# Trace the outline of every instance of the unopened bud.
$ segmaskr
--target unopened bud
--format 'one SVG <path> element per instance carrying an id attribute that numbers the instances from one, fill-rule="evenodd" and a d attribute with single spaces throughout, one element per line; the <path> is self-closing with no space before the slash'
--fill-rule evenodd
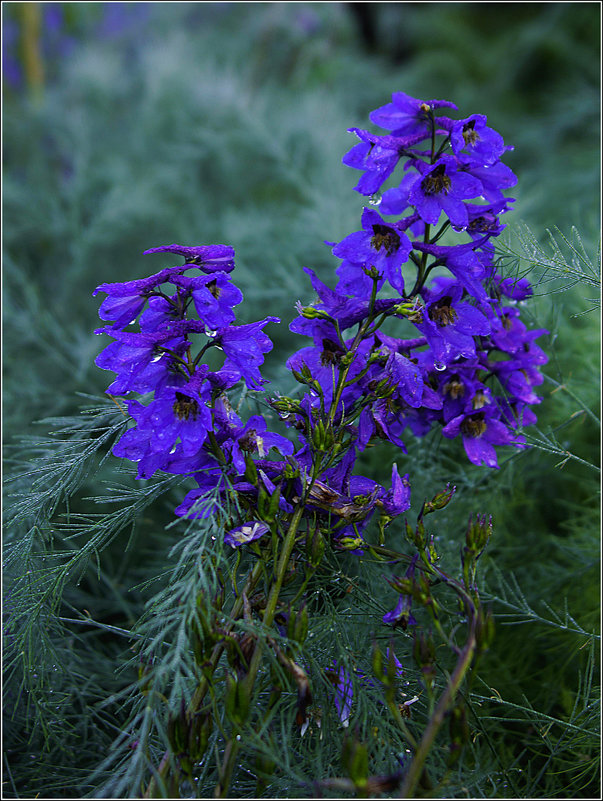
<path id="1" fill-rule="evenodd" d="M 435 647 L 431 633 L 426 635 L 421 632 L 415 632 L 413 647 L 413 655 L 415 660 L 423 675 L 423 678 L 428 689 L 432 687 L 435 679 Z"/>
<path id="2" fill-rule="evenodd" d="M 485 610 L 479 607 L 476 623 L 476 640 L 478 651 L 481 652 L 488 650 L 494 638 L 495 630 L 495 624 L 493 615 L 491 609 Z"/>
<path id="3" fill-rule="evenodd" d="M 426 534 L 424 525 L 421 518 L 419 518 L 416 529 L 413 529 L 407 521 L 405 521 L 407 539 L 420 551 L 422 551 L 426 543 Z"/>
<path id="4" fill-rule="evenodd" d="M 379 647 L 375 641 L 373 647 L 372 667 L 375 675 L 379 680 L 383 682 L 387 676 L 383 668 L 383 655 Z"/>
<path id="5" fill-rule="evenodd" d="M 227 716 L 232 723 L 237 726 L 241 725 L 246 721 L 249 714 L 249 695 L 245 681 L 240 681 L 228 673 L 226 681 L 225 710 Z"/>
<path id="6" fill-rule="evenodd" d="M 357 790 L 365 787 L 367 782 L 368 772 L 368 751 L 366 745 L 355 739 L 347 738 L 344 743 L 342 753 L 342 764 L 344 769 L 354 783 Z"/>
<path id="7" fill-rule="evenodd" d="M 463 746 L 469 740 L 469 729 L 465 709 L 463 705 L 453 707 L 449 714 L 450 747 L 447 763 L 449 768 L 457 762 L 461 754 Z"/>
<path id="8" fill-rule="evenodd" d="M 467 548 L 471 550 L 478 557 L 486 546 L 492 534 L 492 517 L 484 515 L 477 515 L 475 522 L 470 518 L 466 534 L 466 540 Z"/>
<path id="9" fill-rule="evenodd" d="M 375 266 L 371 265 L 370 267 L 363 267 L 362 269 L 366 276 L 372 279 L 380 280 L 383 276 L 379 272 Z"/>
<path id="10" fill-rule="evenodd" d="M 209 739 L 212 729 L 212 722 L 211 711 L 205 712 L 198 712 L 191 718 L 189 726 L 188 747 L 188 752 L 193 762 L 198 762 L 204 755 L 207 749 Z"/>
<path id="11" fill-rule="evenodd" d="M 325 549 L 325 543 L 324 538 L 318 526 L 306 539 L 306 553 L 308 560 L 313 567 L 318 567 L 323 557 Z"/>
<path id="12" fill-rule="evenodd" d="M 335 541 L 338 548 L 346 550 L 355 550 L 365 545 L 364 541 L 359 537 L 343 537 Z"/>
<path id="13" fill-rule="evenodd" d="M 425 502 L 423 509 L 422 514 L 427 514 L 445 508 L 448 504 L 456 491 L 456 486 L 452 486 L 447 484 L 446 489 L 436 494 L 431 501 Z"/>
<path id="14" fill-rule="evenodd" d="M 295 306 L 297 312 L 303 317 L 307 319 L 318 319 L 333 320 L 332 316 L 326 312 L 322 310 L 317 309 L 312 306 L 303 306 L 298 302 Z"/>

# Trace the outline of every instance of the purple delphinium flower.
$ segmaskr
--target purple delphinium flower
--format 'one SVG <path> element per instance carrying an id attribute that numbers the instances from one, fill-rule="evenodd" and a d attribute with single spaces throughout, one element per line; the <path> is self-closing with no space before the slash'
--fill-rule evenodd
<path id="1" fill-rule="evenodd" d="M 497 163 L 504 152 L 513 148 L 505 147 L 502 136 L 494 130 L 486 126 L 487 117 L 475 114 L 465 119 L 455 122 L 450 135 L 451 146 L 455 155 L 465 164 L 476 164 L 480 166 L 488 166 Z"/>
<path id="2" fill-rule="evenodd" d="M 457 416 L 444 426 L 442 430 L 443 435 L 449 438 L 454 438 L 460 434 L 469 460 L 476 465 L 484 464 L 489 467 L 495 468 L 499 467 L 494 445 L 513 445 L 517 447 L 524 447 L 525 438 L 515 434 L 495 416 L 500 413 L 490 405 L 479 411 Z"/>
<path id="3" fill-rule="evenodd" d="M 479 180 L 482 186 L 482 195 L 485 200 L 491 203 L 500 202 L 506 199 L 502 192 L 503 189 L 511 188 L 517 184 L 517 178 L 510 168 L 502 162 L 489 166 L 482 166 L 478 164 L 473 164 L 464 168 L 469 176 L 471 175 Z"/>
<path id="4" fill-rule="evenodd" d="M 482 184 L 477 178 L 459 169 L 458 161 L 453 156 L 442 156 L 436 163 L 425 170 L 421 169 L 421 173 L 409 187 L 409 204 L 414 206 L 421 217 L 427 223 L 437 225 L 442 212 L 448 216 L 452 225 L 463 228 L 468 226 L 468 212 L 464 200 L 479 197 L 482 193 Z"/>
<path id="5" fill-rule="evenodd" d="M 102 369 L 114 371 L 117 375 L 116 380 L 108 387 L 107 392 L 116 395 L 123 395 L 133 391 L 144 393 L 156 389 L 160 389 L 170 383 L 181 384 L 186 382 L 188 374 L 183 374 L 184 366 L 180 367 L 179 357 L 183 355 L 188 343 L 182 336 L 175 337 L 173 333 L 164 331 L 144 332 L 126 332 L 109 328 L 104 330 L 117 340 L 108 345 L 96 358 L 95 364 Z"/>
<path id="6" fill-rule="evenodd" d="M 281 435 L 268 431 L 266 422 L 261 415 L 253 415 L 244 426 L 241 426 L 231 432 L 229 440 L 223 444 L 225 451 L 230 453 L 230 457 L 235 468 L 242 475 L 245 471 L 245 453 L 257 452 L 262 459 L 274 446 L 283 455 L 291 455 L 295 449 L 291 442 Z"/>
<path id="7" fill-rule="evenodd" d="M 486 234 L 478 243 L 474 242 L 452 246 L 441 246 L 413 241 L 413 248 L 437 257 L 435 264 L 442 264 L 452 273 L 468 294 L 476 300 L 481 310 L 488 316 L 492 317 L 491 302 L 482 283 L 487 272 L 474 251 L 477 246 L 489 238 Z"/>
<path id="8" fill-rule="evenodd" d="M 392 484 L 391 489 L 382 496 L 379 503 L 385 513 L 390 517 L 394 517 L 399 515 L 410 508 L 410 499 L 411 491 L 409 477 L 408 473 L 401 477 L 399 475 L 397 466 L 395 463 L 392 468 Z"/>
<path id="9" fill-rule="evenodd" d="M 424 138 L 431 133 L 431 124 L 430 111 L 444 107 L 457 110 L 457 106 L 453 102 L 442 100 L 431 100 L 425 101 L 411 97 L 403 92 L 394 92 L 392 96 L 392 102 L 380 107 L 369 114 L 369 119 L 375 124 L 381 127 L 392 131 L 394 136 L 411 136 L 415 134 L 422 134 Z"/>
<path id="10" fill-rule="evenodd" d="M 259 366 L 264 362 L 264 354 L 270 351 L 273 345 L 270 339 L 262 330 L 265 325 L 271 322 L 280 322 L 279 318 L 270 316 L 258 322 L 237 326 L 230 326 L 218 332 L 215 341 L 224 351 L 226 358 L 224 364 L 225 369 L 236 369 L 247 382 L 251 388 L 258 390 L 268 381 L 260 375 Z"/>
<path id="11" fill-rule="evenodd" d="M 343 667 L 334 662 L 334 668 L 326 672 L 327 676 L 334 687 L 335 695 L 334 701 L 339 719 L 344 727 L 348 727 L 351 714 L 353 697 L 354 695 L 352 677 Z"/>
<path id="12" fill-rule="evenodd" d="M 103 283 L 94 290 L 93 296 L 100 292 L 105 292 L 108 296 L 102 303 L 99 310 L 99 316 L 104 320 L 113 321 L 113 328 L 123 328 L 134 321 L 143 308 L 150 295 L 162 284 L 170 280 L 172 276 L 181 274 L 185 266 L 179 267 L 167 268 L 147 278 L 118 283 Z"/>
<path id="13" fill-rule="evenodd" d="M 211 329 L 217 329 L 227 326 L 237 318 L 232 308 L 242 302 L 243 296 L 240 290 L 232 284 L 227 275 L 222 272 L 213 272 L 208 275 L 193 277 L 182 276 L 174 277 L 171 282 L 191 296 L 198 315 L 202 322 Z"/>
<path id="14" fill-rule="evenodd" d="M 362 215 L 362 222 L 363 230 L 351 234 L 335 246 L 332 251 L 334 255 L 355 264 L 361 265 L 369 269 L 373 267 L 383 274 L 392 286 L 403 295 L 404 289 L 401 267 L 408 259 L 411 249 L 411 243 L 399 224 L 386 223 L 376 211 L 365 208 Z"/>
<path id="15" fill-rule="evenodd" d="M 221 244 L 189 247 L 173 244 L 154 248 L 144 251 L 144 255 L 158 253 L 173 253 L 183 257 L 187 265 L 193 265 L 205 273 L 221 272 L 231 272 L 234 268 L 234 249 L 230 246 Z"/>
<path id="16" fill-rule="evenodd" d="M 432 351 L 436 363 L 446 365 L 452 362 L 460 356 L 467 358 L 474 357 L 476 352 L 476 337 L 489 334 L 491 330 L 491 323 L 476 307 L 462 301 L 463 290 L 459 283 L 453 279 L 438 278 L 432 289 L 422 291 L 426 301 L 422 313 L 422 322 L 415 321 L 415 326 L 425 337 Z"/>
<path id="17" fill-rule="evenodd" d="M 138 478 L 147 478 L 166 466 L 171 453 L 187 455 L 196 455 L 212 427 L 212 416 L 208 403 L 211 398 L 210 384 L 205 380 L 208 370 L 203 364 L 187 383 L 177 388 L 165 387 L 146 407 L 136 400 L 126 401 L 130 416 L 137 422 L 136 427 L 126 431 L 114 448 L 113 454 L 139 463 Z"/>
<path id="18" fill-rule="evenodd" d="M 364 195 L 371 195 L 377 192 L 382 185 L 392 173 L 401 157 L 405 153 L 407 148 L 421 141 L 424 137 L 423 133 L 414 134 L 409 136 L 379 136 L 359 128 L 349 128 L 348 132 L 355 133 L 362 141 L 351 149 L 343 158 L 343 162 L 346 166 L 365 171 L 354 189 Z"/>
<path id="19" fill-rule="evenodd" d="M 495 274 L 492 279 L 492 284 L 496 291 L 514 301 L 521 301 L 533 295 L 533 289 L 531 283 L 527 278 L 511 277 L 504 278 L 499 274 Z"/>
<path id="20" fill-rule="evenodd" d="M 234 548 L 255 541 L 271 530 L 265 522 L 251 520 L 225 533 L 224 538 L 224 542 Z"/>

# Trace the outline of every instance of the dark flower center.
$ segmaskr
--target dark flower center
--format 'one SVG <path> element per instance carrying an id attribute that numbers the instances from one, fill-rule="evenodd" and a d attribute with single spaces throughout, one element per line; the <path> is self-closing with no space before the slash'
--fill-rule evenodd
<path id="1" fill-rule="evenodd" d="M 440 164 L 423 179 L 421 183 L 421 187 L 425 195 L 432 195 L 440 193 L 442 191 L 447 194 L 451 187 L 451 180 L 446 174 L 444 164 Z"/>
<path id="2" fill-rule="evenodd" d="M 443 386 L 443 390 L 445 394 L 449 394 L 452 399 L 462 398 L 465 393 L 465 387 L 459 377 L 455 375 Z"/>
<path id="3" fill-rule="evenodd" d="M 490 219 L 486 216 L 482 215 L 471 221 L 468 226 L 468 230 L 472 232 L 487 232 L 492 230 L 496 230 L 498 220 L 495 216 Z"/>
<path id="4" fill-rule="evenodd" d="M 465 142 L 465 145 L 470 146 L 468 145 L 474 146 L 480 138 L 478 132 L 474 130 L 475 123 L 474 119 L 463 126 L 462 134 Z"/>
<path id="5" fill-rule="evenodd" d="M 398 250 L 400 245 L 400 238 L 398 234 L 390 228 L 386 226 L 378 224 L 372 226 L 374 235 L 371 239 L 371 246 L 378 251 L 383 247 L 385 250 L 387 255 L 390 256 Z"/>
<path id="6" fill-rule="evenodd" d="M 248 431 L 245 435 L 238 440 L 239 446 L 242 450 L 250 453 L 256 450 L 257 444 L 257 431 L 253 430 Z"/>
<path id="7" fill-rule="evenodd" d="M 503 326 L 506 330 L 510 330 L 512 326 L 512 321 L 509 315 L 506 314 L 502 315 L 501 320 Z"/>
<path id="8" fill-rule="evenodd" d="M 216 278 L 206 285 L 211 294 L 217 299 L 219 299 L 222 293 L 222 289 L 219 287 Z"/>
<path id="9" fill-rule="evenodd" d="M 429 316 L 431 320 L 437 323 L 440 327 L 444 327 L 455 322 L 458 316 L 456 311 L 452 308 L 451 304 L 452 300 L 450 296 L 446 296 L 429 308 Z"/>
<path id="10" fill-rule="evenodd" d="M 483 435 L 487 428 L 487 425 L 483 418 L 482 414 L 471 417 L 467 417 L 460 426 L 461 431 L 463 434 L 472 438 L 478 438 Z"/>
<path id="11" fill-rule="evenodd" d="M 322 339 L 323 350 L 320 356 L 320 361 L 322 366 L 326 366 L 334 364 L 336 365 L 340 363 L 343 350 L 339 344 L 327 338 Z"/>
<path id="12" fill-rule="evenodd" d="M 196 420 L 199 411 L 199 407 L 197 401 L 190 397 L 179 392 L 176 392 L 176 399 L 173 405 L 173 410 L 179 420 L 189 420 L 190 416 L 194 420 Z"/>

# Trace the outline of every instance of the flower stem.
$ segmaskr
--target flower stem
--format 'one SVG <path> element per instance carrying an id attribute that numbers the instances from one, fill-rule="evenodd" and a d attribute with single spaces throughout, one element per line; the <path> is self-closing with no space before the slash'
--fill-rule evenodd
<path id="1" fill-rule="evenodd" d="M 282 548 L 277 566 L 275 580 L 271 588 L 263 618 L 263 625 L 267 628 L 272 624 L 284 578 L 295 543 L 298 528 L 304 509 L 304 502 L 300 501 L 291 520 Z M 214 790 L 214 798 L 223 798 L 227 795 L 238 751 L 240 747 L 239 742 L 236 738 L 236 731 L 227 744 L 221 768 L 219 772 L 220 779 Z M 262 642 L 258 639 L 250 664 L 249 670 L 245 679 L 249 696 L 251 695 L 261 660 L 262 652 Z"/>

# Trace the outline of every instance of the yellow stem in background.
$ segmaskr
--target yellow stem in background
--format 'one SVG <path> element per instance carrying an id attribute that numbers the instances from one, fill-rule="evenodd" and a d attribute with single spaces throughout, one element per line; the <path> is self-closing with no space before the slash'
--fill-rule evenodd
<path id="1" fill-rule="evenodd" d="M 44 83 L 44 67 L 41 49 L 41 39 L 42 17 L 40 3 L 20 3 L 19 8 L 22 27 L 22 48 L 24 68 L 27 85 L 31 96 L 35 99 L 40 99 L 43 93 Z"/>

